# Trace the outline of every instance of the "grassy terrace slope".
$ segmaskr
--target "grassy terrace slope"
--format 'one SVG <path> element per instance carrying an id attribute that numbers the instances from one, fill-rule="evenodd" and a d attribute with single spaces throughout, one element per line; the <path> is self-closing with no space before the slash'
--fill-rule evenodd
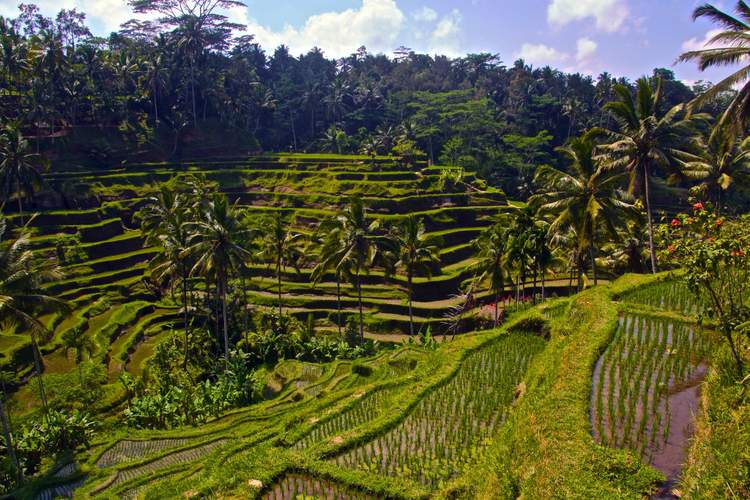
<path id="1" fill-rule="evenodd" d="M 696 318 L 646 305 L 638 297 L 656 297 L 662 277 L 628 276 L 611 285 L 596 288 L 567 299 L 559 299 L 514 316 L 499 330 L 469 334 L 441 344 L 436 350 L 405 346 L 356 363 L 341 361 L 319 365 L 290 361 L 281 362 L 268 377 L 279 387 L 277 397 L 250 408 L 233 411 L 201 427 L 157 432 L 123 430 L 102 438 L 72 466 L 26 493 L 78 485 L 77 496 L 103 498 L 175 498 L 198 495 L 238 498 L 281 498 L 284 492 L 301 489 L 311 496 L 322 489 L 351 498 L 642 498 L 655 491 L 664 476 L 642 461 L 638 452 L 598 445 L 591 422 L 592 380 L 597 359 L 617 337 L 619 318 L 638 311 L 690 324 Z M 687 484 L 695 479 L 688 468 L 681 479 Z"/>
<path id="2" fill-rule="evenodd" d="M 217 183 L 230 198 L 257 215 L 280 212 L 301 231 L 309 233 L 323 219 L 345 206 L 352 194 L 362 196 L 372 216 L 394 224 L 406 214 L 415 212 L 423 217 L 428 231 L 443 238 L 442 269 L 430 282 L 422 277 L 415 280 L 415 319 L 418 325 L 439 327 L 446 312 L 454 303 L 450 298 L 470 275 L 466 270 L 473 252 L 469 243 L 500 212 L 508 209 L 503 193 L 487 188 L 470 173 L 465 176 L 465 186 L 457 192 L 443 193 L 439 179 L 440 169 L 423 165 L 408 168 L 393 159 L 337 156 L 286 155 L 188 163 L 127 165 L 93 171 L 54 172 L 45 178 L 49 188 L 36 199 L 44 207 L 32 223 L 32 247 L 39 255 L 52 254 L 61 259 L 67 278 L 50 285 L 50 290 L 75 304 L 72 316 L 45 318 L 54 334 L 44 346 L 46 356 L 58 352 L 63 333 L 70 328 L 84 329 L 98 344 L 97 356 L 107 363 L 114 380 L 121 369 L 139 371 L 161 333 L 168 331 L 177 315 L 160 313 L 173 307 L 168 296 L 160 301 L 142 282 L 147 262 L 159 249 L 145 248 L 134 215 L 158 184 L 182 173 L 198 173 Z M 405 332 L 408 328 L 404 275 L 386 279 L 377 271 L 365 278 L 364 297 L 369 331 L 382 333 Z M 328 276 L 314 289 L 309 286 L 309 269 L 283 271 L 284 306 L 303 319 L 311 312 L 321 327 L 333 328 L 336 306 L 334 276 Z M 7 332 L 0 337 L 0 364 L 24 371 L 31 361 L 27 338 Z M 269 268 L 260 263 L 254 267 L 255 277 L 247 284 L 250 302 L 259 306 L 269 306 L 275 302 L 275 281 Z M 342 286 L 344 314 L 353 314 L 356 300 L 352 286 Z M 17 215 L 9 215 L 10 223 L 18 222 Z"/>

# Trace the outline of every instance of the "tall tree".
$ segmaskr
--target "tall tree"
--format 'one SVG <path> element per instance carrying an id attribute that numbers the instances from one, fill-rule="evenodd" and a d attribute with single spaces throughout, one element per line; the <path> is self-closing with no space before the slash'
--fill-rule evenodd
<path id="1" fill-rule="evenodd" d="M 579 287 L 581 287 L 583 271 L 583 256 L 588 252 L 595 284 L 597 280 L 595 257 L 599 233 L 604 232 L 614 239 L 619 237 L 617 229 L 623 226 L 628 215 L 636 213 L 634 206 L 626 203 L 617 191 L 626 173 L 615 171 L 594 155 L 595 146 L 590 133 L 571 141 L 569 145 L 557 150 L 571 162 L 569 173 L 550 166 L 540 167 L 535 180 L 543 189 L 542 193 L 532 197 L 530 201 L 538 206 L 540 216 L 548 215 L 553 218 L 548 230 L 550 237 L 573 230 L 577 239 L 575 247 L 579 265 Z"/>
<path id="2" fill-rule="evenodd" d="M 25 232 L 13 239 L 3 240 L 7 229 L 5 219 L 0 217 L 0 324 L 7 328 L 19 329 L 26 332 L 30 335 L 39 389 L 40 400 L 46 416 L 48 409 L 46 393 L 42 379 L 42 363 L 39 347 L 39 342 L 51 334 L 46 326 L 38 318 L 45 313 L 55 312 L 63 314 L 70 310 L 67 303 L 48 294 L 44 289 L 45 284 L 60 280 L 63 275 L 54 259 L 36 259 L 29 247 L 29 237 Z"/>
<path id="3" fill-rule="evenodd" d="M 410 327 L 410 335 L 414 336 L 413 305 L 413 280 L 416 274 L 420 273 L 428 277 L 432 277 L 432 266 L 440 263 L 438 242 L 426 234 L 424 221 L 411 214 L 406 216 L 394 232 L 393 238 L 398 252 L 398 260 L 394 267 L 403 269 L 406 273 L 407 279 L 408 303 Z"/>
<path id="4" fill-rule="evenodd" d="M 189 228 L 191 217 L 195 212 L 191 210 L 191 201 L 188 196 L 177 191 L 174 186 L 164 185 L 156 196 L 151 197 L 141 211 L 141 227 L 147 243 L 161 250 L 149 263 L 152 276 L 157 283 L 168 283 L 172 286 L 179 284 L 181 291 L 181 297 L 184 326 L 184 348 L 183 367 L 187 369 L 189 353 L 189 344 L 191 319 L 189 315 L 189 294 L 191 263 L 191 256 L 188 250 L 190 237 Z"/>
<path id="5" fill-rule="evenodd" d="M 303 251 L 302 247 L 303 235 L 293 231 L 286 224 L 280 212 L 261 224 L 261 232 L 260 251 L 258 255 L 259 260 L 274 263 L 277 285 L 278 315 L 281 322 L 283 304 L 282 295 L 282 274 L 287 266 L 293 266 L 299 271 L 298 264 L 302 257 Z"/>
<path id="6" fill-rule="evenodd" d="M 92 338 L 86 334 L 82 329 L 75 328 L 71 328 L 64 333 L 62 339 L 62 345 L 65 351 L 66 358 L 72 350 L 74 355 L 74 359 L 78 372 L 79 382 L 83 387 L 83 378 L 81 368 L 83 362 L 86 356 L 90 356 L 96 351 L 96 345 Z"/>
<path id="7" fill-rule="evenodd" d="M 720 212 L 724 206 L 725 195 L 729 193 L 732 188 L 743 189 L 750 189 L 750 138 L 738 139 L 731 129 L 729 125 L 719 123 L 708 137 L 696 136 L 692 148 L 678 156 L 680 170 L 679 175 L 683 176 L 690 180 L 699 182 L 699 186 L 704 196 L 714 204 L 716 210 Z"/>
<path id="8" fill-rule="evenodd" d="M 196 65 L 206 49 L 227 49 L 233 31 L 245 28 L 241 24 L 230 22 L 226 15 L 220 14 L 221 10 L 246 6 L 240 0 L 127 0 L 135 13 L 142 14 L 157 15 L 156 23 L 148 22 L 141 24 L 146 32 L 168 31 L 175 44 L 184 54 L 188 62 L 190 87 L 190 97 L 193 121 L 197 127 L 196 81 L 200 78 L 196 74 Z"/>
<path id="9" fill-rule="evenodd" d="M 736 137 L 744 134 L 750 121 L 750 64 L 748 60 L 750 53 L 750 6 L 743 0 L 738 0 L 735 7 L 736 16 L 726 12 L 710 4 L 704 4 L 696 8 L 693 13 L 693 20 L 705 18 L 717 24 L 720 30 L 711 37 L 704 49 L 685 52 L 678 58 L 678 62 L 697 61 L 699 69 L 703 71 L 710 68 L 742 64 L 742 67 L 706 91 L 692 102 L 691 106 L 698 109 L 721 96 L 721 94 L 734 89 L 738 86 L 742 86 L 721 117 L 720 124 L 729 126 L 732 134 Z"/>
<path id="10" fill-rule="evenodd" d="M 656 273 L 658 268 L 655 247 L 653 241 L 653 218 L 651 202 L 651 180 L 659 167 L 666 170 L 675 166 L 677 162 L 675 155 L 684 148 L 688 139 L 693 133 L 694 120 L 705 119 L 704 115 L 685 116 L 685 105 L 679 104 L 664 112 L 661 109 L 661 79 L 657 79 L 655 90 L 648 79 L 643 78 L 637 81 L 637 91 L 634 99 L 629 87 L 621 84 L 616 85 L 614 89 L 619 99 L 606 104 L 605 109 L 612 113 L 618 128 L 605 131 L 612 142 L 603 148 L 610 158 L 612 168 L 627 172 L 630 178 L 629 185 L 630 192 L 640 195 L 646 205 L 652 273 Z"/>
<path id="11" fill-rule="evenodd" d="M 471 267 L 475 274 L 474 282 L 477 286 L 489 280 L 489 287 L 494 297 L 494 324 L 496 328 L 499 324 L 499 306 L 500 296 L 504 290 L 508 272 L 507 249 L 507 230 L 502 223 L 498 223 L 485 230 L 474 242 L 477 252 L 476 261 Z"/>
<path id="12" fill-rule="evenodd" d="M 342 328 L 341 281 L 343 276 L 347 275 L 346 265 L 350 263 L 343 256 L 343 250 L 346 243 L 343 222 L 340 217 L 332 217 L 324 220 L 319 226 L 313 236 L 313 241 L 316 247 L 317 261 L 311 273 L 311 284 L 316 287 L 327 271 L 332 270 L 335 276 L 337 301 L 337 324 L 339 337 L 341 336 Z"/>
<path id="13" fill-rule="evenodd" d="M 21 225 L 24 225 L 22 200 L 26 197 L 31 195 L 43 184 L 43 178 L 37 167 L 42 164 L 41 156 L 29 151 L 28 142 L 23 136 L 17 124 L 7 124 L 0 134 L 0 192 L 4 197 L 10 199 L 14 194 L 17 200 Z"/>
<path id="14" fill-rule="evenodd" d="M 217 296 L 221 303 L 221 308 L 224 354 L 227 367 L 229 362 L 229 341 L 227 311 L 227 299 L 230 277 L 250 254 L 238 243 L 246 240 L 244 232 L 249 231 L 240 223 L 238 211 L 235 206 L 230 206 L 225 195 L 216 192 L 205 204 L 202 219 L 185 224 L 190 234 L 188 247 L 184 252 L 195 260 L 190 274 L 197 274 L 215 280 Z"/>
<path id="15" fill-rule="evenodd" d="M 337 217 L 341 226 L 341 231 L 343 238 L 343 243 L 333 259 L 338 260 L 342 269 L 346 269 L 349 273 L 357 290 L 358 298 L 360 339 L 364 339 L 364 320 L 362 294 L 362 274 L 367 273 L 379 262 L 386 266 L 390 265 L 386 253 L 393 250 L 391 241 L 381 229 L 380 221 L 376 219 L 369 221 L 365 207 L 361 198 L 355 197 L 351 201 L 347 209 Z"/>

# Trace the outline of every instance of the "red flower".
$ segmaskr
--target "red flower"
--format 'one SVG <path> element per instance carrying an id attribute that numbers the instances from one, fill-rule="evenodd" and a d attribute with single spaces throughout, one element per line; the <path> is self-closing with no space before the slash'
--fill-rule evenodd
<path id="1" fill-rule="evenodd" d="M 717 219 L 715 223 L 716 227 L 719 228 L 722 226 L 723 222 L 723 220 L 721 219 Z"/>
<path id="2" fill-rule="evenodd" d="M 668 251 L 669 253 L 673 253 L 675 250 L 675 249 L 674 245 L 669 245 L 668 247 Z"/>
<path id="3" fill-rule="evenodd" d="M 714 242 L 716 241 L 714 237 L 709 237 L 708 240 L 710 242 Z"/>
<path id="4" fill-rule="evenodd" d="M 693 205 L 693 209 L 697 211 L 700 211 L 704 209 L 704 204 L 703 206 L 702 202 L 698 202 Z"/>
<path id="5" fill-rule="evenodd" d="M 671 223 L 671 225 L 674 229 L 675 228 L 680 226 L 680 221 L 677 219 L 673 219 Z"/>

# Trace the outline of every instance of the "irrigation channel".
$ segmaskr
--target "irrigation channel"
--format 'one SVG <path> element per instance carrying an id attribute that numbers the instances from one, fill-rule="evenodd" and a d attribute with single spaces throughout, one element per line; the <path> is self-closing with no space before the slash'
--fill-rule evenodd
<path id="1" fill-rule="evenodd" d="M 336 465 L 365 470 L 373 473 L 410 478 L 432 488 L 439 487 L 476 459 L 482 448 L 483 441 L 491 436 L 504 421 L 514 400 L 516 387 L 521 381 L 533 356 L 544 348 L 544 340 L 531 334 L 513 334 L 504 337 L 469 355 L 461 364 L 457 371 L 447 382 L 428 393 L 396 426 L 377 438 L 332 459 Z"/>
<path id="2" fill-rule="evenodd" d="M 594 437 L 601 443 L 613 447 L 630 449 L 668 477 L 665 487 L 670 488 L 677 480 L 686 457 L 688 442 L 694 431 L 694 417 L 700 406 L 700 386 L 707 372 L 706 360 L 711 341 L 710 336 L 698 327 L 687 323 L 640 314 L 626 314 L 621 316 L 614 338 L 595 366 L 591 399 L 591 418 Z"/>

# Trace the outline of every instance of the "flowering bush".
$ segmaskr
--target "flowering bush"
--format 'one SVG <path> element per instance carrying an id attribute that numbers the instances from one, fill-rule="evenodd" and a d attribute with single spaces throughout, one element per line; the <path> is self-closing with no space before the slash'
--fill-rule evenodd
<path id="1" fill-rule="evenodd" d="M 736 341 L 736 335 L 748 332 L 744 327 L 750 319 L 750 217 L 746 216 L 733 220 L 723 219 L 702 203 L 696 203 L 691 214 L 679 214 L 664 230 L 664 249 L 662 259 L 686 270 L 685 279 L 689 288 L 702 303 L 705 316 L 716 323 L 729 344 L 740 374 L 743 369 L 743 359 Z"/>

